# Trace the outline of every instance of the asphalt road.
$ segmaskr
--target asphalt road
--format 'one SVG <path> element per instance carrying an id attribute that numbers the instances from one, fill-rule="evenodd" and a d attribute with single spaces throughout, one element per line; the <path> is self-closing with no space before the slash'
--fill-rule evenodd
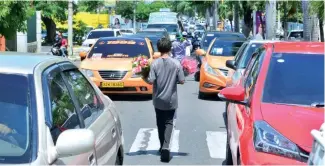
<path id="1" fill-rule="evenodd" d="M 226 137 L 226 131 L 224 117 L 225 103 L 218 100 L 216 96 L 206 100 L 202 100 L 198 99 L 198 83 L 194 81 L 193 77 L 188 77 L 186 83 L 178 86 L 179 108 L 177 111 L 177 117 L 176 126 L 173 137 L 171 150 L 173 158 L 167 165 L 222 165 L 225 159 Z M 125 142 L 124 148 L 125 154 L 124 164 L 129 165 L 155 165 L 166 164 L 160 162 L 160 158 L 157 152 L 159 145 L 154 109 L 152 104 L 152 100 L 147 97 L 131 96 L 109 96 L 114 100 L 117 107 L 121 114 L 122 125 L 124 134 Z"/>

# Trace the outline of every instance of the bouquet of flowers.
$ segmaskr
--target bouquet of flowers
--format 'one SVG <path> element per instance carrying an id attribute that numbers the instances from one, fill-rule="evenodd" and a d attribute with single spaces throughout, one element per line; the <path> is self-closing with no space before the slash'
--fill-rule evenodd
<path id="1" fill-rule="evenodd" d="M 145 79 L 146 80 L 149 76 L 150 69 L 150 65 L 148 57 L 143 55 L 139 55 L 139 56 L 134 58 L 132 62 L 133 73 L 137 75 L 141 75 L 143 79 Z"/>
<path id="2" fill-rule="evenodd" d="M 196 72 L 197 72 L 198 68 L 198 63 L 196 59 L 192 57 L 184 57 L 181 62 L 182 68 L 183 66 L 184 75 L 187 76 Z"/>

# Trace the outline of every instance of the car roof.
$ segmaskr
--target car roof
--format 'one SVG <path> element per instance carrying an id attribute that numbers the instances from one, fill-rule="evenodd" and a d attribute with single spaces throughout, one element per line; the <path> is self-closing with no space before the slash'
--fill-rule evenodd
<path id="1" fill-rule="evenodd" d="M 279 53 L 301 53 L 316 54 L 320 54 L 324 55 L 324 43 L 322 42 L 275 42 L 274 44 L 273 42 L 274 51 L 272 52 Z"/>
<path id="2" fill-rule="evenodd" d="M 131 37 L 134 35 L 127 35 L 129 36 L 115 37 L 103 37 L 98 40 L 131 40 L 140 41 L 144 42 L 146 40 L 144 38 L 138 37 Z"/>
<path id="3" fill-rule="evenodd" d="M 166 29 L 164 28 L 148 28 L 141 30 L 138 32 L 142 32 L 151 31 L 149 32 L 155 31 L 153 32 L 158 31 L 166 31 Z"/>
<path id="4" fill-rule="evenodd" d="M 119 29 L 105 28 L 101 29 L 95 29 L 90 31 L 119 31 Z"/>
<path id="5" fill-rule="evenodd" d="M 221 41 L 219 40 L 226 41 L 240 41 L 245 42 L 246 40 L 242 38 L 232 37 L 218 37 L 217 36 L 216 41 Z"/>
<path id="6" fill-rule="evenodd" d="M 210 33 L 217 34 L 219 33 L 224 34 L 233 34 L 244 35 L 242 33 L 236 32 L 220 31 L 209 31 L 205 32 L 208 33 L 212 34 Z"/>
<path id="7" fill-rule="evenodd" d="M 26 74 L 33 74 L 35 68 L 38 64 L 51 60 L 61 60 L 62 62 L 62 57 L 49 55 L 41 54 L 29 53 L 9 52 L 2 52 L 0 55 L 0 73 L 5 73 Z"/>
<path id="8" fill-rule="evenodd" d="M 281 42 L 278 40 L 257 40 L 253 39 L 255 40 L 248 40 L 247 43 L 252 44 L 259 44 L 270 43 Z"/>

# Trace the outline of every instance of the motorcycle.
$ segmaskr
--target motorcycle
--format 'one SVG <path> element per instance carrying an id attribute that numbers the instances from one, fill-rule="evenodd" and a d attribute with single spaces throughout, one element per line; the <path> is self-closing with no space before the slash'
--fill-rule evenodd
<path id="1" fill-rule="evenodd" d="M 63 53 L 59 46 L 55 45 L 53 45 L 50 51 L 50 54 L 54 56 L 57 56 L 66 57 L 67 54 L 67 50 L 64 51 L 65 55 Z"/>

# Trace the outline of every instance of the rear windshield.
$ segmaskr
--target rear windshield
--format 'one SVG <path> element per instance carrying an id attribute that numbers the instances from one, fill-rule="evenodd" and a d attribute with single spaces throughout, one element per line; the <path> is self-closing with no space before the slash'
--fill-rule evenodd
<path id="1" fill-rule="evenodd" d="M 209 47 L 209 46 L 211 42 L 214 38 L 232 38 L 245 39 L 245 36 L 243 35 L 238 34 L 226 33 L 209 33 L 207 34 L 206 34 L 203 40 L 203 48 L 205 48 Z"/>
<path id="2" fill-rule="evenodd" d="M 88 38 L 89 39 L 97 39 L 103 37 L 114 37 L 114 31 L 93 31 L 89 33 Z"/>
<path id="3" fill-rule="evenodd" d="M 199 30 L 205 30 L 204 26 L 200 25 L 196 25 L 196 29 Z"/>
<path id="4" fill-rule="evenodd" d="M 172 34 L 176 34 L 178 32 L 178 28 L 177 24 L 150 24 L 146 27 L 149 28 L 164 28 L 166 29 L 168 33 Z"/>
<path id="5" fill-rule="evenodd" d="M 272 56 L 265 84 L 263 96 L 263 102 L 270 103 L 282 103 L 289 104 L 310 105 L 314 103 L 324 103 L 324 55 L 301 54 L 285 53 L 277 53 Z"/>
<path id="6" fill-rule="evenodd" d="M 120 40 L 114 39 L 116 40 L 98 40 L 90 52 L 88 58 L 133 58 L 138 56 L 139 55 L 144 55 L 150 57 L 150 55 L 148 47 L 145 41 L 143 40 L 132 40 L 118 39 Z"/>
<path id="7" fill-rule="evenodd" d="M 252 44 L 248 47 L 245 49 L 245 51 L 239 61 L 238 67 L 239 69 L 243 69 L 247 67 L 245 66 L 247 66 L 249 61 L 251 58 L 253 53 L 264 44 L 258 43 L 255 44 Z"/>
<path id="8" fill-rule="evenodd" d="M 210 50 L 209 54 L 213 56 L 235 56 L 237 52 L 241 46 L 244 42 L 240 41 L 231 41 L 223 40 L 225 41 L 219 40 L 218 40 L 214 42 L 213 45 Z"/>
<path id="9" fill-rule="evenodd" d="M 140 31 L 138 32 L 136 33 L 138 34 L 140 34 L 143 35 L 141 34 L 146 35 L 160 35 L 160 36 L 164 35 L 164 31 Z"/>
<path id="10" fill-rule="evenodd" d="M 297 39 L 302 38 L 303 38 L 303 31 L 298 31 L 296 32 L 291 32 L 289 37 L 299 38 Z"/>
<path id="11" fill-rule="evenodd" d="M 0 119 L 0 127 L 2 131 L 0 129 L 0 163 L 10 163 L 15 164 L 22 163 L 26 163 L 30 162 L 31 158 L 31 130 L 32 128 L 30 122 L 31 117 L 30 110 L 29 89 L 28 80 L 26 76 L 10 74 L 0 74 L 0 80 L 6 80 L 4 81 L 0 81 L 0 110 L 1 114 Z M 1 132 L 6 131 L 2 129 L 6 129 L 7 133 L 5 134 Z"/>

